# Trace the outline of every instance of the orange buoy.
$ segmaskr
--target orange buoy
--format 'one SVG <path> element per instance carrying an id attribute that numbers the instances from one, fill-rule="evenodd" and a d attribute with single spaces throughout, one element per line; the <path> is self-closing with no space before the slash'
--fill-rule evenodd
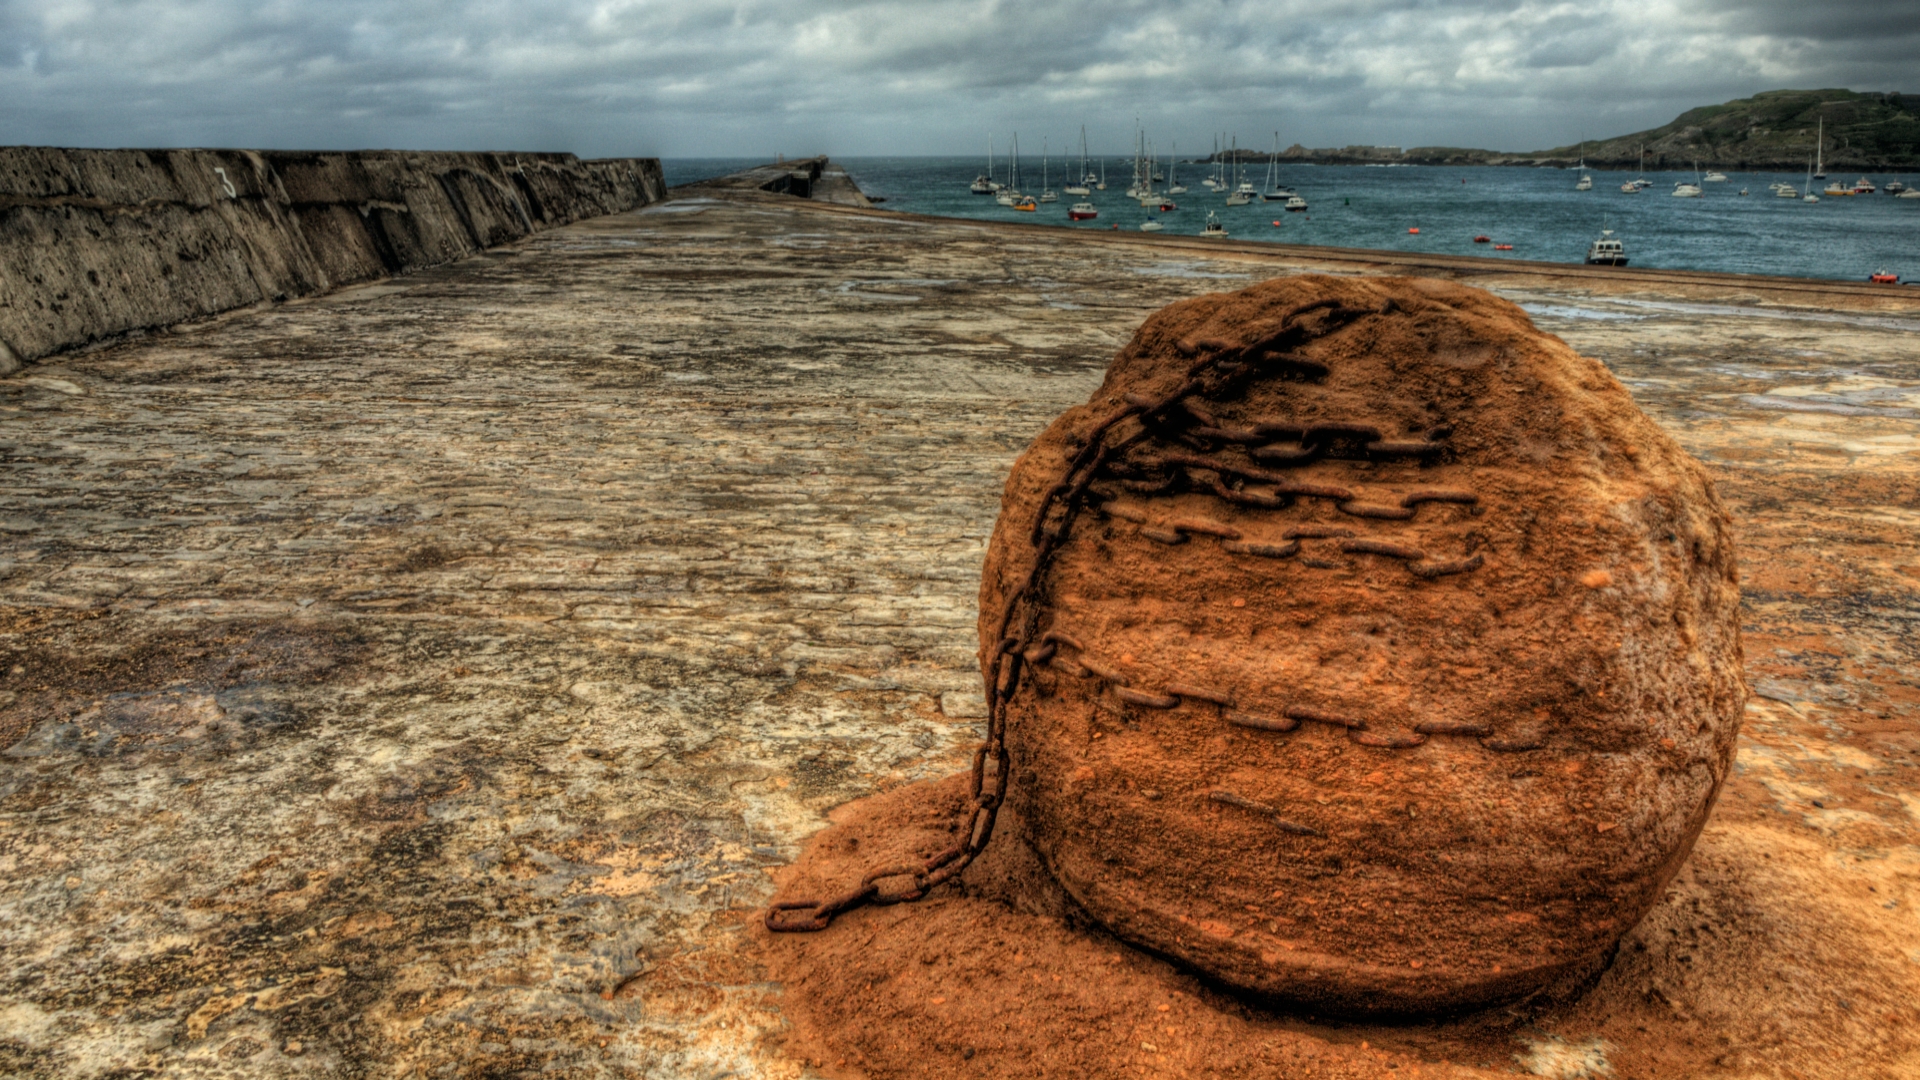
<path id="1" fill-rule="evenodd" d="M 1412 227 L 1408 229 L 1409 234 L 1419 234 L 1421 230 L 1417 227 Z"/>
<path id="2" fill-rule="evenodd" d="M 1271 224 L 1275 227 L 1280 227 L 1282 223 L 1278 220 L 1274 220 Z"/>

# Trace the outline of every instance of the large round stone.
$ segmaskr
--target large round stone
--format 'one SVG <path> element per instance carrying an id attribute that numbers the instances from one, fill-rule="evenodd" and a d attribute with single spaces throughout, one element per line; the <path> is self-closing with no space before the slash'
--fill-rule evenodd
<path id="1" fill-rule="evenodd" d="M 1476 289 L 1428 280 L 1304 276 L 1178 303 L 1153 315 L 1115 359 L 1094 398 L 1060 417 L 1015 464 L 986 564 L 980 605 L 984 665 L 1005 650 L 1025 657 L 1005 708 L 1013 800 L 1052 873 L 1085 910 L 1115 933 L 1236 986 L 1342 1012 L 1422 1012 L 1504 1000 L 1593 970 L 1655 901 L 1694 843 L 1728 769 L 1744 701 L 1734 553 L 1727 519 L 1702 468 L 1647 418 L 1603 366 L 1536 329 L 1517 306 Z"/>

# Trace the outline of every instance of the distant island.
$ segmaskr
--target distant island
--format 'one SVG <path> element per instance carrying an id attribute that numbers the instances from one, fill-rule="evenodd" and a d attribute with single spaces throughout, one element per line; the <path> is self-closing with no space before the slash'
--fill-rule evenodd
<path id="1" fill-rule="evenodd" d="M 1574 166 L 1582 160 L 1593 169 L 1638 169 L 1644 147 L 1646 169 L 1694 168 L 1800 171 L 1814 154 L 1817 133 L 1824 119 L 1824 162 L 1830 171 L 1920 171 L 1920 95 L 1829 90 L 1774 90 L 1723 104 L 1693 108 L 1666 125 L 1650 130 L 1546 150 L 1514 152 L 1448 147 L 1352 146 L 1311 150 L 1296 143 L 1279 154 L 1280 161 L 1322 164 L 1483 165 L 1492 166 Z M 1202 160 L 1265 163 L 1274 155 L 1243 149 L 1218 153 Z"/>

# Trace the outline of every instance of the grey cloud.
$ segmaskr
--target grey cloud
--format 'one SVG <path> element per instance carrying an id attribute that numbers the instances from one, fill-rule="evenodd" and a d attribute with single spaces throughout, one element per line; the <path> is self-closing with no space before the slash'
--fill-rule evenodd
<path id="1" fill-rule="evenodd" d="M 1215 131 L 1240 131 L 1243 145 L 1267 146 L 1276 127 L 1288 143 L 1442 143 L 1527 148 L 1661 124 L 1685 108 L 1788 85 L 1892 89 L 1913 67 L 1920 0 L 1847 7 L 1798 3 L 1650 5 L 1633 0 L 1440 2 L 1432 0 L 1112 0 L 518 0 L 329 0 L 0 0 L 0 141 L 109 145 L 407 146 L 569 149 L 588 154 L 972 153 L 987 131 L 1021 130 L 1023 147 L 1072 139 L 1084 121 L 1108 151 L 1122 148 L 1138 115 L 1161 142 L 1202 151 Z"/>

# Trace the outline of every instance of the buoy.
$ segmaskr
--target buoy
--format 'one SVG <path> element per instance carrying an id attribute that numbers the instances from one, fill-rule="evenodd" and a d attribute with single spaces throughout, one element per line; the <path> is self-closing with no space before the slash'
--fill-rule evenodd
<path id="1" fill-rule="evenodd" d="M 1281 227 L 1281 220 L 1274 220 L 1271 224 L 1275 227 Z"/>
<path id="2" fill-rule="evenodd" d="M 1412 227 L 1408 229 L 1409 234 L 1419 234 L 1421 230 L 1417 227 Z"/>

